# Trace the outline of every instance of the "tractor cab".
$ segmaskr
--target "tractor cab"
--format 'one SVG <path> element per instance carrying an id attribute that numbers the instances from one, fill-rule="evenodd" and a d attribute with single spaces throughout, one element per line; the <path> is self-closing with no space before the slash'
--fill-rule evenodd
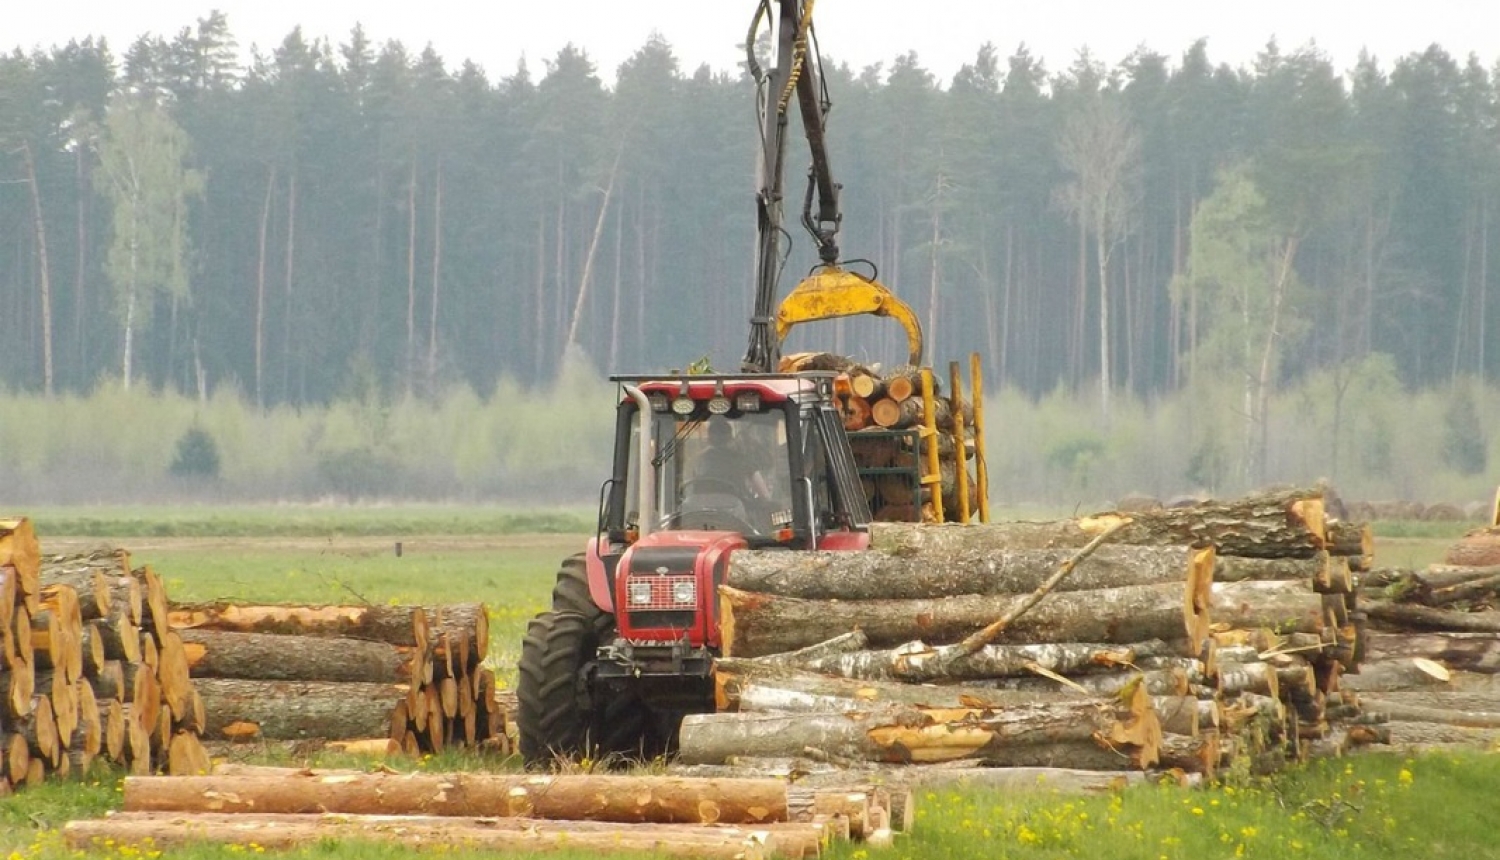
<path id="1" fill-rule="evenodd" d="M 794 374 L 697 375 L 682 377 L 614 377 L 621 388 L 612 477 L 605 485 L 600 524 L 606 544 L 631 544 L 658 532 L 729 532 L 739 534 L 749 547 L 819 548 L 865 531 L 871 518 L 833 395 L 833 374 L 809 372 Z"/>

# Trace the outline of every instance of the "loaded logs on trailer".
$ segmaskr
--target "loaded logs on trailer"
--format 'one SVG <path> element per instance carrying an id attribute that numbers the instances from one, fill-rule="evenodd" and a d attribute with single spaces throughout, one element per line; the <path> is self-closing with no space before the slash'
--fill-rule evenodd
<path id="1" fill-rule="evenodd" d="M 806 352 L 783 356 L 779 366 L 782 372 L 813 370 L 835 372 L 835 396 L 874 518 L 878 521 L 909 522 L 970 522 L 972 517 L 987 520 L 987 476 L 984 459 L 982 411 L 979 394 L 982 385 L 977 354 L 970 358 L 970 393 L 965 395 L 957 362 L 950 365 L 947 376 L 948 396 L 943 396 L 944 383 L 933 368 L 904 365 L 884 373 L 851 359 L 827 352 Z"/>
<path id="2" fill-rule="evenodd" d="M 44 555 L 29 519 L 0 519 L 0 647 L 3 651 L 0 685 L 5 697 L 0 712 L 0 780 L 7 788 L 85 772 L 97 757 L 126 766 L 134 774 L 206 772 L 210 762 L 200 739 L 207 718 L 204 700 L 190 678 L 186 644 L 165 622 L 166 588 L 149 566 L 132 569 L 128 553 L 114 549 L 67 555 Z"/>

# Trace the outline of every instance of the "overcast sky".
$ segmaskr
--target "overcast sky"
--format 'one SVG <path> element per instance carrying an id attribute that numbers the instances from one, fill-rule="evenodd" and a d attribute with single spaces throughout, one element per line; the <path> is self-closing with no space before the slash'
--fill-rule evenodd
<path id="1" fill-rule="evenodd" d="M 1272 36 L 1287 50 L 1314 42 L 1342 71 L 1351 67 L 1365 46 L 1388 67 L 1393 58 L 1437 43 L 1462 60 L 1473 51 L 1492 69 L 1500 59 L 1500 5 L 1493 0 L 1364 0 L 854 0 L 819 0 L 815 10 L 824 56 L 860 68 L 911 50 L 944 82 L 988 40 L 1006 57 L 1022 42 L 1046 61 L 1049 71 L 1067 67 L 1084 45 L 1111 67 L 1141 44 L 1176 58 L 1195 38 L 1206 38 L 1212 60 L 1246 65 Z M 370 3 L 353 0 L 148 0 L 134 4 L 112 0 L 63 0 L 54 4 L 4 0 L 8 8 L 0 18 L 0 46 L 46 47 L 89 34 L 106 36 L 117 55 L 142 32 L 169 36 L 215 8 L 223 10 L 243 50 L 254 44 L 267 53 L 297 24 L 307 36 L 342 42 L 357 21 L 376 44 L 396 38 L 415 51 L 430 43 L 451 66 L 472 58 L 494 78 L 509 74 L 524 55 L 535 75 L 569 41 L 587 51 L 608 83 L 616 67 L 656 31 L 668 39 L 686 72 L 705 62 L 715 69 L 733 69 L 755 0 L 494 0 L 484 3 L 432 0 Z"/>

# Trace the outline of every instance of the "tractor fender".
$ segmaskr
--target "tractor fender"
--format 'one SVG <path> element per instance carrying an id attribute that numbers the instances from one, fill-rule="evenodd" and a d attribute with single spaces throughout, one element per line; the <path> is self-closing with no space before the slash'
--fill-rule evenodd
<path id="1" fill-rule="evenodd" d="M 600 538 L 596 536 L 589 540 L 585 556 L 585 564 L 590 595 L 596 606 L 606 613 L 614 614 L 614 607 L 612 585 L 612 578 L 603 558 L 600 554 Z"/>

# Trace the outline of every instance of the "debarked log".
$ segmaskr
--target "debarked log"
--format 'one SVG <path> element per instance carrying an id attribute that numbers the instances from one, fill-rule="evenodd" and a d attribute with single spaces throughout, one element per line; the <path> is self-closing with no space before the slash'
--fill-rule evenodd
<path id="1" fill-rule="evenodd" d="M 721 632 L 725 655 L 750 657 L 788 651 L 814 644 L 833 634 L 861 628 L 873 646 L 882 647 L 918 640 L 936 644 L 951 643 L 981 629 L 1006 613 L 1013 603 L 1029 599 L 1020 595 L 1007 597 L 963 595 L 939 599 L 838 601 L 805 600 L 720 586 Z M 1207 619 L 1194 615 L 1194 601 L 1184 582 L 1052 594 L 1018 618 L 997 638 L 1000 643 L 1092 642 L 1125 644 L 1152 639 L 1175 639 L 1206 635 Z"/>
<path id="2" fill-rule="evenodd" d="M 901 553 L 877 551 L 859 553 L 825 552 L 744 551 L 733 554 L 724 583 L 738 589 L 806 599 L 866 600 L 939 598 L 960 595 L 1024 594 L 1034 591 L 1075 554 L 1074 549 L 1020 549 L 968 546 L 950 552 L 937 550 Z M 1106 545 L 1098 548 L 1057 585 L 1055 591 L 1077 591 L 1187 581 L 1197 566 L 1207 576 L 1216 558 L 1212 548 Z"/>
<path id="3" fill-rule="evenodd" d="M 570 821 L 520 827 L 521 822 L 490 818 L 443 818 L 427 816 L 354 816 L 337 814 L 280 816 L 161 813 L 118 813 L 103 819 L 71 821 L 62 829 L 66 844 L 80 850 L 97 850 L 105 845 L 166 847 L 175 848 L 206 843 L 253 846 L 254 850 L 307 848 L 332 840 L 359 843 L 387 843 L 419 848 L 483 850 L 523 854 L 561 850 L 582 853 L 631 851 L 669 857 L 750 860 L 774 856 L 801 856 L 801 851 L 785 855 L 777 854 L 777 836 L 771 829 L 722 828 L 616 824 L 604 828 Z M 816 824 L 793 825 L 812 832 Z"/>
<path id="4" fill-rule="evenodd" d="M 1135 545 L 1176 545 L 1200 543 L 1216 546 L 1219 554 L 1264 557 L 1294 556 L 1309 557 L 1325 548 L 1326 536 L 1322 492 L 1313 487 L 1260 494 L 1231 500 L 1205 502 L 1186 507 L 1129 513 L 1132 522 L 1114 536 L 1111 543 Z M 1080 547 L 1127 515 L 1112 512 L 1054 522 L 1015 522 L 944 526 L 878 523 L 871 526 L 872 548 L 892 552 L 953 551 L 959 547 L 1059 548 Z"/>
<path id="5" fill-rule="evenodd" d="M 413 616 L 424 607 L 369 605 L 354 606 L 248 605 L 222 601 L 205 603 L 173 604 L 168 612 L 171 628 L 199 628 L 243 632 L 289 634 L 307 636 L 334 636 L 369 639 L 397 645 L 414 646 L 420 644 L 415 639 L 417 624 Z M 436 616 L 437 606 L 427 609 L 429 616 Z"/>
<path id="6" fill-rule="evenodd" d="M 1139 752 L 1143 766 L 1153 762 L 1162 731 L 1149 697 L 1140 687 L 1127 704 L 1116 700 L 1046 702 L 995 709 L 921 709 L 888 705 L 859 712 L 789 714 L 698 714 L 685 716 L 679 734 L 679 759 L 685 763 L 721 764 L 737 756 L 777 756 L 801 754 L 806 748 L 853 760 L 918 763 L 971 759 L 986 761 L 1014 746 L 1068 744 L 1114 747 L 1129 746 Z"/>
<path id="7" fill-rule="evenodd" d="M 303 773 L 289 767 L 282 776 L 127 777 L 124 789 L 125 811 L 154 811 L 391 814 L 418 814 L 460 816 L 509 816 L 559 820 L 573 819 L 633 823 L 763 823 L 787 819 L 787 783 L 772 779 L 691 779 L 659 776 L 387 773 Z"/>

